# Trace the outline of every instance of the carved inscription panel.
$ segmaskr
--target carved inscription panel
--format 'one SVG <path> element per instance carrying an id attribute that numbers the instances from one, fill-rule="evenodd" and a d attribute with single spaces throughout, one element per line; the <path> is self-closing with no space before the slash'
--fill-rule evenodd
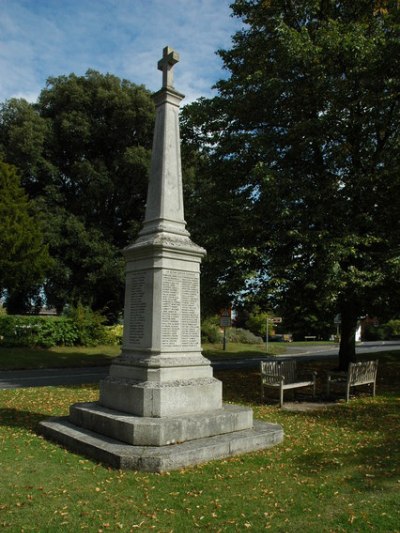
<path id="1" fill-rule="evenodd" d="M 146 272 L 136 272 L 128 279 L 127 288 L 127 293 L 129 294 L 128 307 L 129 318 L 127 336 L 127 344 L 135 346 L 143 346 L 145 335 L 145 318 L 147 305 L 146 300 Z"/>
<path id="2" fill-rule="evenodd" d="M 199 276 L 199 273 L 170 270 L 163 270 L 162 275 L 162 297 L 161 320 L 161 346 L 164 348 L 174 348 L 199 346 L 200 342 Z"/>

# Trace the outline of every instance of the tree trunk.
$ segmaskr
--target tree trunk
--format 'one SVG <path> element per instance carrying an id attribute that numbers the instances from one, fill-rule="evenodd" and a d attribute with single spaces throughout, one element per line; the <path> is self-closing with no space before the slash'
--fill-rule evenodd
<path id="1" fill-rule="evenodd" d="M 6 299 L 5 305 L 7 310 L 7 314 L 12 315 L 21 315 L 29 313 L 31 310 L 31 306 L 28 299 L 26 292 L 22 291 L 14 290 L 15 291 L 10 291 Z"/>
<path id="2" fill-rule="evenodd" d="M 357 325 L 358 315 L 356 307 L 352 302 L 345 301 L 340 305 L 341 315 L 341 336 L 339 354 L 339 370 L 347 371 L 350 362 L 354 362 L 356 360 L 355 345 L 355 337 Z"/>

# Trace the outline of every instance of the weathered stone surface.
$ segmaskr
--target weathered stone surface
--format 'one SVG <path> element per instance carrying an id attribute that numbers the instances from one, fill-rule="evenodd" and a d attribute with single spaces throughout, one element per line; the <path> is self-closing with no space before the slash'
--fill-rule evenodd
<path id="1" fill-rule="evenodd" d="M 280 425 L 256 421 L 251 429 L 166 446 L 132 446 L 113 439 L 73 425 L 67 418 L 53 418 L 40 423 L 41 431 L 45 436 L 62 444 L 69 449 L 98 461 L 120 469 L 129 469 L 153 472 L 164 472 L 178 469 L 214 460 L 256 451 L 272 447 L 283 440 L 283 431 Z"/>
<path id="2" fill-rule="evenodd" d="M 134 416 L 105 408 L 98 403 L 80 403 L 71 406 L 69 421 L 75 425 L 105 435 L 132 445 L 153 446 L 163 446 L 235 431 L 239 431 L 252 428 L 253 424 L 253 414 L 250 408 L 233 405 L 224 405 L 221 409 L 199 414 L 159 418 Z"/>
<path id="3" fill-rule="evenodd" d="M 151 417 L 167 417 L 179 415 L 207 412 L 213 409 L 220 409 L 222 405 L 222 383 L 213 377 L 188 380 L 179 380 L 160 382 L 149 381 L 140 383 L 122 379 L 116 379 L 109 377 L 101 382 L 99 402 L 106 407 L 140 416 Z"/>

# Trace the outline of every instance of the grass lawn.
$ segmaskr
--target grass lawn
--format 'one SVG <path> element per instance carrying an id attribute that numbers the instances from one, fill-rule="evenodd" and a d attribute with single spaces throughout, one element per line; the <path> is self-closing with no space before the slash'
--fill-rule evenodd
<path id="1" fill-rule="evenodd" d="M 264 343 L 258 344 L 252 344 L 230 343 L 228 341 L 226 349 L 224 351 L 221 344 L 215 344 L 205 343 L 202 345 L 203 353 L 206 357 L 222 358 L 247 357 L 251 357 L 263 355 L 267 355 L 266 350 L 266 346 Z M 270 343 L 269 346 L 268 355 L 281 354 L 285 352 L 286 344 L 284 343 Z"/>
<path id="2" fill-rule="evenodd" d="M 98 391 L 96 386 L 32 388 L 0 391 L 0 530 L 16 532 L 136 531 L 179 532 L 185 533 L 193 530 L 214 531 L 244 531 L 305 532 L 309 533 L 355 531 L 400 532 L 400 451 L 399 447 L 400 425 L 400 354 L 381 354 L 376 399 L 359 393 L 355 399 L 322 410 L 302 412 L 281 411 L 273 401 L 261 406 L 259 399 L 259 374 L 254 371 L 226 371 L 215 374 L 224 383 L 224 401 L 251 405 L 257 418 L 282 424 L 285 431 L 284 443 L 272 449 L 165 474 L 149 474 L 114 470 L 69 452 L 41 437 L 37 432 L 38 422 L 48 416 L 66 414 L 71 403 L 98 399 Z M 308 362 L 322 373 L 327 362 Z"/>
<path id="3" fill-rule="evenodd" d="M 10 348 L 4 347 L 0 347 L 0 370 L 32 369 L 45 368 L 54 368 L 85 367 L 106 365 L 110 364 L 112 358 L 120 353 L 120 346 L 109 346 L 81 347 L 56 347 L 48 349 L 17 347 Z"/>
<path id="4" fill-rule="evenodd" d="M 51 368 L 85 367 L 107 365 L 111 363 L 113 357 L 117 356 L 120 352 L 120 346 L 108 346 L 84 347 L 56 347 L 48 349 L 32 348 L 14 348 L 0 347 L 0 370 Z M 222 348 L 222 344 L 205 344 L 203 347 L 203 352 L 206 357 L 230 358 L 233 357 L 247 357 L 258 356 L 265 353 L 265 344 L 255 345 L 233 343 L 229 343 L 225 352 Z M 285 350 L 283 343 L 274 343 L 269 350 L 269 354 L 273 354 L 283 353 Z"/>

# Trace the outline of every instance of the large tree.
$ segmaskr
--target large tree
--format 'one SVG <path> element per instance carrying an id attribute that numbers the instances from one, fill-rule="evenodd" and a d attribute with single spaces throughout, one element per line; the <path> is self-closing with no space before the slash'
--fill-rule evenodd
<path id="1" fill-rule="evenodd" d="M 0 161 L 0 296 L 6 296 L 7 308 L 10 310 L 20 312 L 29 307 L 29 296 L 35 294 L 37 288 L 43 281 L 51 263 L 38 217 L 33 204 L 29 200 L 24 190 L 20 184 L 20 180 L 16 168 Z"/>
<path id="2" fill-rule="evenodd" d="M 219 52 L 230 77 L 217 83 L 218 97 L 198 103 L 187 110 L 186 134 L 196 145 L 205 147 L 218 189 L 224 191 L 227 205 L 236 210 L 238 196 L 252 222 L 248 227 L 247 252 L 258 250 L 246 265 L 257 273 L 259 285 L 267 288 L 269 296 L 284 314 L 288 323 L 294 325 L 306 317 L 309 327 L 340 312 L 342 323 L 340 367 L 344 369 L 355 356 L 355 330 L 358 317 L 367 313 L 383 315 L 399 310 L 400 248 L 400 12 L 397 1 L 279 0 L 237 0 L 232 6 L 234 14 L 245 21 L 243 29 L 234 35 L 232 49 Z M 230 235 L 228 246 L 234 248 L 234 235 Z"/>
<path id="3" fill-rule="evenodd" d="M 7 161 L 18 166 L 21 172 L 23 184 L 31 198 L 35 198 L 42 209 L 44 229 L 50 252 L 55 261 L 53 270 L 49 273 L 45 286 L 48 302 L 61 309 L 65 303 L 75 304 L 79 301 L 106 312 L 111 319 L 117 315 L 123 304 L 123 262 L 120 250 L 135 237 L 144 213 L 154 118 L 154 105 L 149 92 L 143 87 L 109 74 L 104 75 L 90 69 L 85 76 L 70 75 L 49 79 L 36 104 L 14 99 L 4 103 L 0 110 L 0 150 Z"/>

